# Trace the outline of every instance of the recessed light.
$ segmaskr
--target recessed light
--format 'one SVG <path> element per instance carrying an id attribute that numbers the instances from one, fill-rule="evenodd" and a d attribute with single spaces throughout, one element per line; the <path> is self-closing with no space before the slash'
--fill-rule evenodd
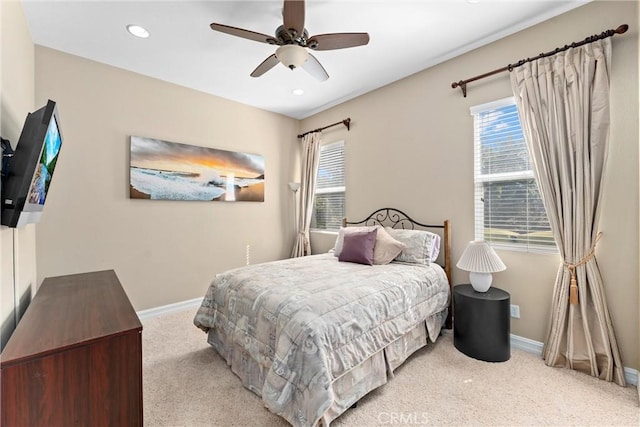
<path id="1" fill-rule="evenodd" d="M 304 90 L 300 89 L 294 89 L 293 91 L 292 89 L 292 94 L 298 96 L 302 95 L 304 94 Z"/>
<path id="2" fill-rule="evenodd" d="M 132 24 L 126 26 L 127 31 L 131 34 L 137 37 L 142 38 L 148 38 L 150 34 L 149 33 L 146 29 L 140 26 Z"/>

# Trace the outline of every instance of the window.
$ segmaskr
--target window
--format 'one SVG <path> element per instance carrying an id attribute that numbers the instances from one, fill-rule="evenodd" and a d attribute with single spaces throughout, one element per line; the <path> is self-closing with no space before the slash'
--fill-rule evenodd
<path id="1" fill-rule="evenodd" d="M 485 240 L 494 246 L 531 251 L 539 250 L 556 251 L 555 243 L 534 176 L 531 161 L 525 141 L 514 99 L 509 98 L 470 108 L 474 119 L 474 133 L 475 229 L 476 240 Z"/>
<path id="2" fill-rule="evenodd" d="M 344 141 L 337 142 L 323 145 L 320 149 L 320 155 L 315 196 L 315 202 L 314 211 L 312 217 L 311 228 L 315 230 L 323 230 L 328 231 L 339 230 L 342 224 L 342 220 L 345 214 Z"/>

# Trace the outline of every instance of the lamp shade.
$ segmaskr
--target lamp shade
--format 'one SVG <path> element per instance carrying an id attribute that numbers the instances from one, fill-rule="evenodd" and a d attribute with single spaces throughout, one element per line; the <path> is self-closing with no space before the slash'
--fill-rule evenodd
<path id="1" fill-rule="evenodd" d="M 292 191 L 297 192 L 300 188 L 301 183 L 299 182 L 290 182 L 289 185 Z"/>
<path id="2" fill-rule="evenodd" d="M 288 45 L 283 45 L 278 48 L 275 53 L 278 60 L 284 65 L 291 69 L 293 69 L 302 66 L 306 61 L 308 57 L 308 53 L 306 49 L 302 47 L 297 45 L 290 44 Z"/>
<path id="3" fill-rule="evenodd" d="M 505 270 L 507 268 L 490 245 L 483 241 L 470 241 L 458 262 L 456 267 L 470 272 L 470 278 L 471 284 L 476 291 L 481 292 L 485 292 L 490 288 L 492 280 L 491 273 Z"/>
<path id="4" fill-rule="evenodd" d="M 484 241 L 471 241 L 466 248 L 461 257 L 456 265 L 459 268 L 466 271 L 486 273 L 491 273 L 505 270 L 506 266 L 499 257 L 491 246 L 490 246 Z"/>

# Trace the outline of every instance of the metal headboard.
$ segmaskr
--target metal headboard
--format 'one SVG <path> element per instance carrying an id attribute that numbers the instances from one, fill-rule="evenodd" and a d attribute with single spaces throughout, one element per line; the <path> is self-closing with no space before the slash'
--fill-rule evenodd
<path id="1" fill-rule="evenodd" d="M 453 284 L 452 277 L 451 254 L 451 229 L 449 220 L 444 220 L 442 224 L 424 224 L 414 220 L 402 211 L 394 208 L 382 208 L 373 212 L 366 218 L 360 221 L 348 221 L 347 218 L 343 218 L 342 224 L 344 228 L 350 225 L 355 226 L 371 226 L 375 225 L 388 226 L 392 228 L 407 229 L 416 229 L 416 227 L 427 229 L 442 229 L 441 247 L 443 263 L 441 264 L 445 272 L 449 282 L 451 296 L 453 295 L 452 288 Z M 450 304 L 449 313 L 446 322 L 446 328 L 451 328 L 452 308 Z"/>

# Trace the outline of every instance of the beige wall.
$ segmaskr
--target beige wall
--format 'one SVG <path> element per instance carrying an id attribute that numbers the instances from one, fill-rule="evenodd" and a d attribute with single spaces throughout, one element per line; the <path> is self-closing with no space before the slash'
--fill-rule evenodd
<path id="1" fill-rule="evenodd" d="M 0 6 L 0 32 L 1 60 L 0 75 L 0 132 L 3 138 L 8 139 L 15 150 L 22 126 L 27 113 L 34 109 L 34 48 L 23 11 L 21 3 L 1 1 Z M 14 298 L 24 301 L 17 306 L 20 315 L 25 309 L 35 286 L 36 274 L 35 225 L 30 225 L 17 229 L 11 229 L 0 225 L 0 314 L 2 346 L 14 328 Z"/>
<path id="2" fill-rule="evenodd" d="M 48 97 L 57 101 L 64 141 L 42 220 L 37 226 L 38 282 L 44 277 L 114 268 L 135 309 L 141 310 L 203 296 L 215 273 L 245 264 L 246 245 L 250 245 L 251 262 L 255 263 L 287 257 L 293 241 L 292 196 L 287 183 L 293 179 L 299 121 L 46 48 L 36 46 L 36 102 L 41 105 Z M 260 154 L 265 157 L 265 202 L 190 202 L 129 199 L 129 135 L 136 135 L 202 146 Z"/>
<path id="3" fill-rule="evenodd" d="M 471 77 L 518 60 L 626 23 L 631 25 L 627 34 L 614 37 L 611 82 L 612 121 L 611 142 L 600 229 L 604 235 L 596 250 L 605 282 L 608 301 L 625 366 L 639 368 L 638 281 L 638 92 L 638 22 L 629 18 L 637 16 L 637 2 L 594 2 L 548 21 L 305 119 L 301 128 L 312 129 L 351 116 L 352 131 L 337 127 L 325 133 L 324 140 L 344 139 L 346 143 L 346 209 L 348 218 L 362 218 L 377 207 L 392 206 L 400 208 L 418 220 L 433 221 L 449 218 L 453 226 L 453 260 L 457 261 L 467 242 L 474 238 L 473 171 L 473 121 L 468 107 L 513 95 L 507 73 L 469 84 L 468 97 L 464 99 L 459 89 L 450 89 L 451 82 Z M 543 341 L 548 321 L 550 298 L 560 256 L 501 251 L 500 255 L 509 269 L 494 275 L 494 284 L 510 292 L 512 303 L 520 306 L 521 318 L 512 320 L 512 333 L 538 341 Z M 335 236 L 313 235 L 314 252 L 326 251 L 332 246 Z M 454 268 L 454 283 L 462 283 L 468 281 L 466 272 Z"/>

